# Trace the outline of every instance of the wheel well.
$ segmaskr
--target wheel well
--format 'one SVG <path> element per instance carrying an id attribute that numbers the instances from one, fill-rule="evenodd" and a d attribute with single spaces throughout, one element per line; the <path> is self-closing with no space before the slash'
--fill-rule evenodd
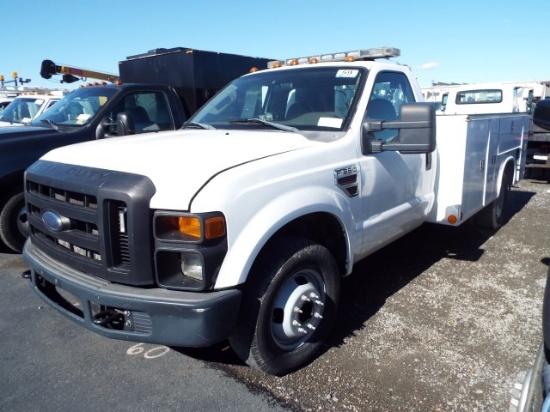
<path id="1" fill-rule="evenodd" d="M 11 174 L 5 177 L 0 180 L 0 186 L 2 194 L 0 197 L 4 197 L 3 194 L 9 193 L 17 188 L 23 191 L 23 172 L 19 172 Z"/>
<path id="2" fill-rule="evenodd" d="M 295 236 L 309 239 L 326 247 L 333 255 L 337 263 L 340 274 L 346 274 L 347 249 L 345 236 L 343 227 L 336 217 L 327 213 L 319 212 L 300 217 L 290 222 L 276 232 L 273 238 L 284 236 Z"/>
<path id="3" fill-rule="evenodd" d="M 508 183 L 508 190 L 514 183 L 514 175 L 515 163 L 512 159 L 506 163 L 503 174 L 506 175 Z"/>

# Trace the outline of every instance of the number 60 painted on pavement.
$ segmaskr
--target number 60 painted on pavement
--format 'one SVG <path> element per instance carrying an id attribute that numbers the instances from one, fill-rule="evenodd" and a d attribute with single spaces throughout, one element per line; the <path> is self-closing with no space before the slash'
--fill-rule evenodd
<path id="1" fill-rule="evenodd" d="M 132 346 L 127 350 L 126 355 L 138 355 L 143 353 L 144 359 L 154 359 L 163 356 L 170 351 L 170 348 L 165 346 L 157 346 L 150 349 L 146 351 L 143 343 L 139 343 Z"/>

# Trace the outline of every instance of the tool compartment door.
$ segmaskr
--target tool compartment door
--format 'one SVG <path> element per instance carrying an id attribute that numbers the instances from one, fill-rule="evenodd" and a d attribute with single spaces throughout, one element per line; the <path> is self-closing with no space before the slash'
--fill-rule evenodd
<path id="1" fill-rule="evenodd" d="M 483 116 L 471 116 L 468 120 L 467 134 L 466 139 L 466 151 L 464 173 L 464 188 L 462 196 L 462 211 L 465 218 L 470 217 L 496 197 L 496 186 L 495 181 L 498 176 L 498 170 L 496 167 L 496 156 L 498 148 L 499 124 L 499 119 Z"/>

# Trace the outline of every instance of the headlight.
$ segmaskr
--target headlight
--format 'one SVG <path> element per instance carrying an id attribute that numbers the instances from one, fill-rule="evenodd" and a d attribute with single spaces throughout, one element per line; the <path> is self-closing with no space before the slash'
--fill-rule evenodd
<path id="1" fill-rule="evenodd" d="M 155 220 L 155 234 L 159 239 L 171 241 L 198 242 L 220 238 L 225 236 L 226 232 L 225 218 L 219 214 L 193 215 L 171 215 L 159 213 Z"/>
<path id="2" fill-rule="evenodd" d="M 218 212 L 199 214 L 180 213 L 168 211 L 156 211 L 154 215 L 154 227 L 155 269 L 157 284 L 162 287 L 173 289 L 192 290 L 207 290 L 211 288 L 227 251 L 226 224 L 224 216 Z"/>
<path id="3" fill-rule="evenodd" d="M 201 282 L 203 281 L 203 264 L 202 259 L 200 254 L 192 252 L 181 252 L 181 269 L 182 275 L 192 278 Z"/>

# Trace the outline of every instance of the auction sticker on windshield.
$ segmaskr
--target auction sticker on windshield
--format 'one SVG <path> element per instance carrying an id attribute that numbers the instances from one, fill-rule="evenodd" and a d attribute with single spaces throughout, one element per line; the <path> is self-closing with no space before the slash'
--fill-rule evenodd
<path id="1" fill-rule="evenodd" d="M 351 78 L 353 78 L 357 76 L 359 72 L 358 70 L 350 69 L 341 69 L 336 73 L 336 77 Z"/>

